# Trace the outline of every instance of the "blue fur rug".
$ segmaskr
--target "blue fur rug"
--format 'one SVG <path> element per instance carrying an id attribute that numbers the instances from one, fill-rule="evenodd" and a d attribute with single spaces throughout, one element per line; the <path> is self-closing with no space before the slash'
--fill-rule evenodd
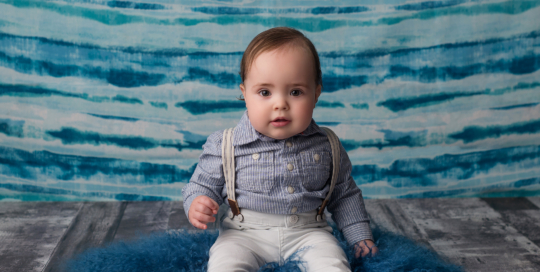
<path id="1" fill-rule="evenodd" d="M 136 240 L 124 242 L 116 242 L 105 247 L 90 249 L 69 261 L 65 265 L 66 270 L 72 272 L 125 272 L 157 272 L 206 271 L 209 249 L 216 239 L 218 235 L 217 231 L 208 231 L 196 233 L 189 233 L 184 230 L 179 230 L 145 236 Z M 425 247 L 417 244 L 408 238 L 375 228 L 373 234 L 379 249 L 379 254 L 375 257 L 355 259 L 351 248 L 347 245 L 341 232 L 334 228 L 334 234 L 348 255 L 352 271 L 373 271 L 382 272 L 386 271 L 443 272 L 454 272 L 463 271 L 461 267 L 450 263 L 444 260 L 434 252 Z M 258 271 L 300 271 L 301 260 L 295 260 L 294 255 L 281 266 L 276 263 L 268 263 Z"/>

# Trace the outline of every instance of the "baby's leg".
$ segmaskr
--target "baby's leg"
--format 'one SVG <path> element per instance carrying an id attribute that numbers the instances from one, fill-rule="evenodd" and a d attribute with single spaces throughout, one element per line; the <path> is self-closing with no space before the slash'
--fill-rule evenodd
<path id="1" fill-rule="evenodd" d="M 332 228 L 328 225 L 325 227 L 314 228 L 294 229 L 286 232 L 284 252 L 284 258 L 287 258 L 299 250 L 302 250 L 297 253 L 298 259 L 304 262 L 305 271 L 311 272 L 320 271 L 328 272 L 337 271 L 351 271 L 346 255 L 336 239 L 332 234 Z"/>
<path id="2" fill-rule="evenodd" d="M 274 245 L 267 240 L 272 240 L 277 241 L 277 232 L 266 230 L 242 230 L 228 229 L 221 232 L 217 240 L 210 250 L 210 257 L 208 267 L 208 272 L 219 271 L 243 271 L 247 272 L 256 271 L 264 264 L 278 259 L 278 247 Z"/>

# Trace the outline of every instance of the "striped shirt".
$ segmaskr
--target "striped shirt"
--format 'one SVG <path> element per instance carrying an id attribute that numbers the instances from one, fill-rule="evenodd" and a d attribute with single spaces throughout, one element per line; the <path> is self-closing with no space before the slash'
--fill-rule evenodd
<path id="1" fill-rule="evenodd" d="M 239 207 L 265 213 L 278 214 L 292 214 L 313 211 L 319 207 L 329 190 L 332 168 L 331 147 L 325 132 L 313 120 L 306 130 L 302 133 L 283 140 L 277 140 L 261 134 L 254 129 L 250 122 L 246 111 L 234 130 L 233 141 L 236 171 L 236 199 Z M 348 156 L 341 145 L 341 167 L 336 185 L 327 208 L 338 227 L 343 233 L 350 245 L 365 239 L 373 239 L 369 225 L 369 219 L 364 204 L 361 191 L 350 175 L 352 166 Z M 208 196 L 220 205 L 227 202 L 227 193 L 222 165 L 222 148 L 223 130 L 210 135 L 203 147 L 203 151 L 193 175 L 182 191 L 186 216 L 193 200 L 200 195 Z"/>

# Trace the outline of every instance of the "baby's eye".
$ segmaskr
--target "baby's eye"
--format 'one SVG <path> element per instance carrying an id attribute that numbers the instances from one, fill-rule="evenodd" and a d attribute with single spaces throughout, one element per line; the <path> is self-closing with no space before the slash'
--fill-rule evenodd
<path id="1" fill-rule="evenodd" d="M 298 96 L 302 94 L 302 91 L 300 90 L 292 90 L 290 94 L 293 96 Z"/>
<path id="2" fill-rule="evenodd" d="M 267 90 L 262 90 L 258 92 L 260 93 L 259 94 L 262 96 L 270 96 L 270 92 Z"/>

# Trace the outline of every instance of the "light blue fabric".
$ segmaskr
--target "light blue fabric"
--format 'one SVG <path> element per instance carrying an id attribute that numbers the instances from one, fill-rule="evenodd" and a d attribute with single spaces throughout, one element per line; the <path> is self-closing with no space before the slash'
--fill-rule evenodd
<path id="1" fill-rule="evenodd" d="M 192 175 L 203 145 L 210 133 L 236 125 L 245 108 L 245 103 L 236 99 L 241 95 L 239 69 L 244 50 L 258 33 L 275 26 L 293 27 L 303 32 L 317 48 L 321 63 L 323 90 L 312 117 L 320 124 L 336 131 L 351 160 L 353 177 L 365 198 L 508 197 L 540 196 L 540 2 L 535 0 L 325 0 L 297 1 L 207 0 L 192 1 L 180 0 L 0 0 L 0 201 L 182 201 L 181 191 Z"/>
<path id="2" fill-rule="evenodd" d="M 283 140 L 276 140 L 260 134 L 252 127 L 246 111 L 234 131 L 233 144 L 235 148 L 236 166 L 236 199 L 240 207 L 260 212 L 274 214 L 291 214 L 313 211 L 320 206 L 328 191 L 332 168 L 331 147 L 325 133 L 313 120 L 308 128 L 302 133 Z M 341 146 L 341 167 L 336 185 L 327 207 L 338 227 L 344 234 L 350 245 L 365 239 L 373 239 L 369 226 L 369 220 L 365 208 L 361 192 L 350 175 L 352 167 L 348 155 Z M 197 196 L 205 195 L 213 199 L 219 204 L 226 203 L 227 196 L 221 158 L 221 146 L 223 130 L 211 134 L 203 147 L 203 152 L 190 182 L 183 188 L 184 208 L 187 214 L 192 202 Z M 287 168 L 288 164 L 294 165 L 292 171 Z M 289 148 L 286 143 L 293 143 Z"/>

